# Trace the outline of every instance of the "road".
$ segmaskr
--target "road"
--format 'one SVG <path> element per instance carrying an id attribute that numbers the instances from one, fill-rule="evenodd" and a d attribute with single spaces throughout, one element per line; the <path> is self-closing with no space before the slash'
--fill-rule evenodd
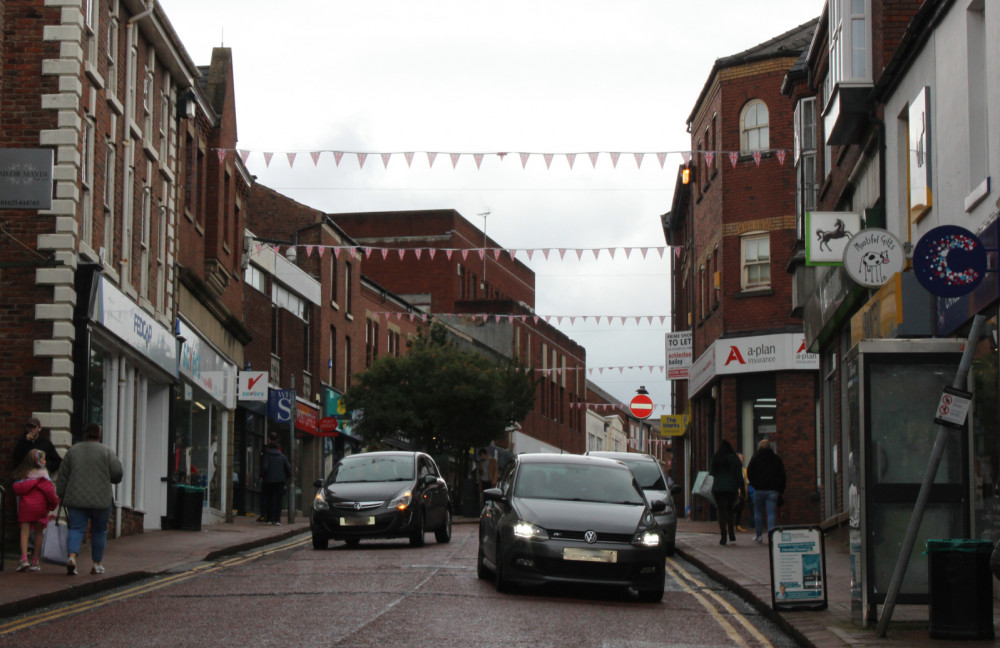
<path id="1" fill-rule="evenodd" d="M 127 587 L 0 622 L 0 646 L 82 647 L 86 646 L 341 647 L 418 648 L 422 646 L 476 648 L 546 647 L 643 648 L 657 646 L 771 646 L 787 648 L 797 645 L 751 608 L 680 559 L 668 559 L 666 590 L 663 603 L 638 603 L 626 592 L 602 590 L 521 590 L 512 594 L 497 594 L 491 582 L 476 579 L 476 525 L 455 525 L 451 543 L 435 544 L 431 533 L 424 548 L 412 549 L 403 541 L 373 541 L 352 549 L 338 542 L 325 551 L 314 551 L 307 535 L 217 562 L 192 565 Z"/>

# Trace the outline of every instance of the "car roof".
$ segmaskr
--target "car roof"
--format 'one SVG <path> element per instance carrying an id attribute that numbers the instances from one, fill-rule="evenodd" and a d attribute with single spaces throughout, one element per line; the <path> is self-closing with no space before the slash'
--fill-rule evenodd
<path id="1" fill-rule="evenodd" d="M 589 451 L 585 454 L 589 456 L 608 458 L 618 460 L 632 460 L 651 461 L 656 463 L 660 463 L 655 458 L 650 455 L 641 453 L 614 451 Z"/>
<path id="2" fill-rule="evenodd" d="M 389 457 L 393 456 L 398 457 L 413 457 L 424 454 L 424 453 L 413 451 L 373 451 L 348 455 L 342 458 L 342 460 L 355 458 L 379 456 L 385 457 Z"/>
<path id="3" fill-rule="evenodd" d="M 559 464 L 582 465 L 603 465 L 613 467 L 626 467 L 616 460 L 592 456 L 572 454 L 546 453 L 524 453 L 516 456 L 516 460 L 522 464 Z"/>

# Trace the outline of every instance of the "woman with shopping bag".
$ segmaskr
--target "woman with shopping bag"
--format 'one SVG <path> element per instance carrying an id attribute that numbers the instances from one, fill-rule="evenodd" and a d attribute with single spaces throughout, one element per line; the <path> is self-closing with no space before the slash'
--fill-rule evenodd
<path id="1" fill-rule="evenodd" d="M 20 541 L 21 555 L 17 571 L 40 571 L 39 560 L 41 556 L 43 542 L 42 540 L 50 512 L 56 508 L 58 501 L 55 488 L 46 469 L 46 454 L 43 450 L 31 449 L 13 473 L 13 490 L 18 499 L 18 520 L 20 528 Z M 35 532 L 35 542 L 32 560 L 28 563 L 28 541 L 32 527 Z"/>

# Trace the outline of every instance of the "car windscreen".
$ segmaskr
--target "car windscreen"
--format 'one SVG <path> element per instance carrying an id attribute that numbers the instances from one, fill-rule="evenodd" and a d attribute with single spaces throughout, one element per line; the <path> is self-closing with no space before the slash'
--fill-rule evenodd
<path id="1" fill-rule="evenodd" d="M 636 487 L 632 474 L 627 470 L 613 466 L 554 463 L 552 464 L 524 464 L 520 466 L 514 486 L 513 496 L 526 498 L 644 505 L 645 501 L 640 491 Z"/>
<path id="2" fill-rule="evenodd" d="M 654 490 L 665 491 L 667 488 L 662 472 L 657 464 L 652 461 L 630 460 L 622 460 L 630 468 L 641 488 L 648 490 Z"/>
<path id="3" fill-rule="evenodd" d="M 344 459 L 335 466 L 327 479 L 327 483 L 349 483 L 399 481 L 411 481 L 414 477 L 414 459 L 409 456 L 390 456 L 368 457 L 361 455 L 355 455 Z"/>

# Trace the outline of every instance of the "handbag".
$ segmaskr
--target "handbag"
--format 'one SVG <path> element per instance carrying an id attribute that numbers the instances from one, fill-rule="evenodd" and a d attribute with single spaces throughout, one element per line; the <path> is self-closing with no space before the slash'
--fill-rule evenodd
<path id="1" fill-rule="evenodd" d="M 696 484 L 695 493 L 701 497 L 707 500 L 714 506 L 715 504 L 715 499 L 712 490 L 714 483 L 714 476 L 706 471 L 700 471 L 696 480 Z"/>
<path id="2" fill-rule="evenodd" d="M 41 557 L 43 561 L 59 565 L 66 565 L 68 558 L 68 525 L 60 523 L 60 519 L 62 511 L 62 506 L 61 504 L 54 519 L 50 519 L 46 527 L 43 539 Z"/>

